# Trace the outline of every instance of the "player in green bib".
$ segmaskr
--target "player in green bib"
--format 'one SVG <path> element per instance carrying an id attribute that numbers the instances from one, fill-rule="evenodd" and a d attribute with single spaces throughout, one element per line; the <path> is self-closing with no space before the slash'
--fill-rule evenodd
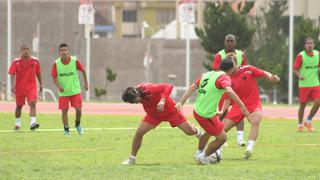
<path id="1" fill-rule="evenodd" d="M 76 113 L 75 127 L 79 135 L 83 135 L 83 130 L 80 125 L 82 110 L 81 111 L 82 106 L 82 102 L 80 82 L 78 74 L 78 71 L 81 71 L 83 76 L 84 82 L 84 88 L 87 92 L 88 88 L 88 83 L 86 73 L 84 67 L 76 57 L 70 56 L 70 52 L 69 48 L 67 44 L 64 43 L 59 46 L 59 53 L 60 57 L 57 59 L 53 65 L 51 74 L 54 82 L 59 91 L 59 107 L 62 111 L 62 118 L 64 129 L 65 136 L 70 134 L 68 122 L 68 116 L 69 102 L 74 109 L 75 107 Z"/>
<path id="2" fill-rule="evenodd" d="M 234 92 L 231 87 L 231 78 L 227 75 L 232 73 L 234 69 L 234 63 L 232 59 L 234 57 L 228 57 L 222 61 L 220 67 L 219 71 L 212 71 L 205 73 L 193 83 L 180 99 L 179 103 L 176 104 L 176 108 L 180 111 L 186 100 L 190 97 L 193 92 L 197 90 L 198 92 L 194 107 L 194 116 L 200 125 L 205 131 L 204 136 L 200 138 L 199 145 L 203 144 L 203 141 L 207 141 L 211 136 L 215 136 L 215 140 L 210 143 L 204 152 L 199 153 L 196 157 L 196 161 L 200 164 L 210 164 L 210 155 L 215 153 L 219 161 L 220 154 L 216 152 L 226 141 L 227 137 L 225 132 L 223 123 L 219 119 L 219 117 L 222 113 L 218 109 L 218 104 L 224 92 L 226 92 L 231 99 L 240 106 L 244 114 L 248 115 L 249 113 L 243 103 L 239 98 Z"/>
<path id="3" fill-rule="evenodd" d="M 224 43 L 225 48 L 221 50 L 217 53 L 215 55 L 213 61 L 212 69 L 214 70 L 218 70 L 220 65 L 221 61 L 226 58 L 226 54 L 230 53 L 234 53 L 236 57 L 237 65 L 238 66 L 242 66 L 247 65 L 247 62 L 245 53 L 243 51 L 236 49 L 236 39 L 235 35 L 231 34 L 228 34 L 225 36 Z M 239 146 L 245 146 L 246 142 L 244 140 L 244 121 L 241 121 L 237 126 L 237 142 Z M 222 105 L 225 99 L 223 98 L 222 98 L 219 103 L 219 109 L 223 108 L 222 107 Z M 229 111 L 226 111 L 220 118 L 220 120 L 224 119 L 224 117 L 227 113 Z"/>
<path id="4" fill-rule="evenodd" d="M 294 64 L 293 73 L 297 76 L 299 80 L 298 84 L 299 88 L 299 98 L 300 104 L 298 114 L 298 132 L 303 132 L 304 125 L 308 130 L 309 132 L 313 132 L 314 130 L 312 126 L 312 119 L 317 112 L 319 108 L 320 104 L 320 92 L 319 73 L 320 63 L 319 56 L 319 52 L 316 50 L 314 50 L 314 40 L 309 37 L 305 39 L 305 50 L 301 51 L 297 56 Z M 304 112 L 306 105 L 308 101 L 314 101 L 314 104 L 305 122 L 303 122 Z"/>

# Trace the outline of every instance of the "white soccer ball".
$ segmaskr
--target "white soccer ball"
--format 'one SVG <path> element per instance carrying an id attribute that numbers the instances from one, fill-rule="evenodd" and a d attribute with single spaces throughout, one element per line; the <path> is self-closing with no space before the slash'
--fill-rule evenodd
<path id="1" fill-rule="evenodd" d="M 221 154 L 216 152 L 212 153 L 212 154 L 208 156 L 209 162 L 211 164 L 219 163 L 221 159 Z"/>

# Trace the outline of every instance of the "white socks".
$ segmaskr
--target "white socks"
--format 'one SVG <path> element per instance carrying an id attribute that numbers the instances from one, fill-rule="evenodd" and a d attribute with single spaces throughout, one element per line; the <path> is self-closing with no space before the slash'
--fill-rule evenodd
<path id="1" fill-rule="evenodd" d="M 253 148 L 255 141 L 251 140 L 249 140 L 247 146 L 247 150 L 252 151 L 253 149 Z"/>
<path id="2" fill-rule="evenodd" d="M 21 127 L 21 119 L 20 118 L 16 118 L 15 125 Z"/>
<path id="3" fill-rule="evenodd" d="M 136 156 L 130 155 L 129 159 L 136 161 L 134 160 L 136 160 Z"/>
<path id="4" fill-rule="evenodd" d="M 239 143 L 243 142 L 243 140 L 244 132 L 242 131 L 237 131 L 237 142 Z"/>
<path id="5" fill-rule="evenodd" d="M 311 123 L 312 121 L 312 119 L 307 118 L 306 121 L 307 123 Z"/>
<path id="6" fill-rule="evenodd" d="M 35 122 L 36 124 L 36 117 L 30 117 L 31 119 L 30 125 L 34 124 Z"/>

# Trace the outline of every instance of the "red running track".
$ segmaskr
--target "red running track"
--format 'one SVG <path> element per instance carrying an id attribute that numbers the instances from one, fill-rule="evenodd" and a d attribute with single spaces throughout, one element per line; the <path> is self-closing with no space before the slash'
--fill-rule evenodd
<path id="1" fill-rule="evenodd" d="M 137 104 L 131 105 L 133 104 L 115 103 L 83 103 L 83 114 L 107 115 L 144 115 L 143 109 L 141 105 Z M 263 109 L 264 116 L 270 118 L 278 118 L 293 119 L 297 119 L 297 115 L 298 107 L 296 106 L 289 107 L 273 106 L 264 106 Z M 42 113 L 51 114 L 60 113 L 60 110 L 58 110 L 58 103 L 52 102 L 46 103 L 48 102 L 38 102 L 37 105 L 37 112 Z M 0 112 L 14 112 L 15 106 L 15 102 L 0 101 Z M 191 105 L 185 105 L 183 109 L 184 114 L 188 116 L 192 116 L 193 106 Z M 29 107 L 25 106 L 23 110 L 24 112 L 28 112 Z M 307 107 L 305 112 L 308 113 L 311 107 Z M 315 117 L 319 117 L 319 112 Z M 74 110 L 70 110 L 70 112 L 74 112 Z"/>

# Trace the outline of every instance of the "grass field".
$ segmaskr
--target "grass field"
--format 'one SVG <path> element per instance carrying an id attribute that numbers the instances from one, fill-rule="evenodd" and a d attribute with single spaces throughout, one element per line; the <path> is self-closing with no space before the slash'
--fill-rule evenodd
<path id="1" fill-rule="evenodd" d="M 183 180 L 190 179 L 293 179 L 320 179 L 320 121 L 313 122 L 317 132 L 311 133 L 296 133 L 296 121 L 280 119 L 275 120 L 263 119 L 260 136 L 255 146 L 253 157 L 247 161 L 241 159 L 244 149 L 236 146 L 235 130 L 229 132 L 228 146 L 224 150 L 222 163 L 206 166 L 201 166 L 196 164 L 193 159 L 197 144 L 197 138 L 185 136 L 180 130 L 169 128 L 167 123 L 163 123 L 160 127 L 146 135 L 137 158 L 137 165 L 128 167 L 121 165 L 122 161 L 127 158 L 130 152 L 132 138 L 141 116 L 83 116 L 83 127 L 87 128 L 84 135 L 79 137 L 74 130 L 69 137 L 63 135 L 60 119 L 60 115 L 38 115 L 41 130 L 50 129 L 61 129 L 57 131 L 43 131 L 29 132 L 29 119 L 27 114 L 23 114 L 22 130 L 27 131 L 15 132 L 7 132 L 3 130 L 12 130 L 14 121 L 10 113 L 0 113 L 0 179 L 118 179 L 166 179 L 179 179 Z M 246 136 L 250 125 L 246 123 Z M 91 130 L 88 128 L 102 128 Z M 195 125 L 195 120 L 190 118 Z"/>

